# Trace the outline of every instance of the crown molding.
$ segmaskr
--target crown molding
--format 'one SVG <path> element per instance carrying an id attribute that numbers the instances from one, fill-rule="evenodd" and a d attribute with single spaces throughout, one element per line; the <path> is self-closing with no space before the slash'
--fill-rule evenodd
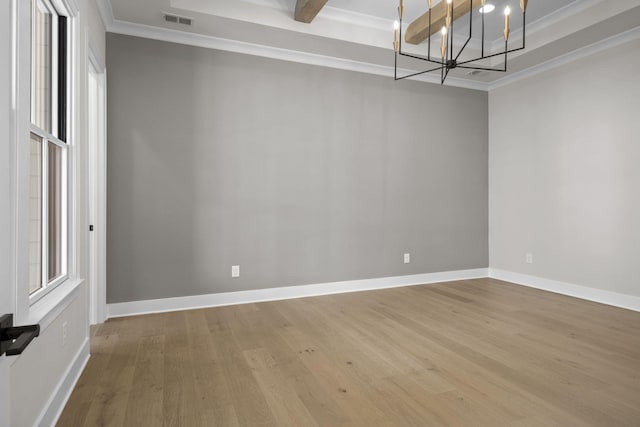
<path id="1" fill-rule="evenodd" d="M 70 17 L 77 17 L 79 9 L 78 4 L 76 0 L 52 0 L 53 5 L 59 9 L 59 10 L 63 10 L 69 13 Z"/>
<path id="2" fill-rule="evenodd" d="M 107 32 L 188 45 L 250 55 L 369 74 L 393 78 L 393 67 L 316 54 L 233 40 L 117 20 L 114 17 L 110 0 L 95 0 Z M 611 37 L 517 72 L 513 72 L 502 78 L 489 82 L 485 82 L 454 77 L 447 78 L 447 85 L 488 92 L 599 52 L 640 38 L 640 27 L 639 27 Z M 542 31 L 550 25 L 604 0 L 578 0 L 560 9 L 550 16 L 548 24 L 539 20 L 529 25 L 538 25 L 535 31 Z M 431 73 L 410 78 L 411 80 L 440 85 L 440 77 Z M 399 75 L 412 74 L 418 70 L 398 69 Z"/>
<path id="3" fill-rule="evenodd" d="M 394 72 L 393 67 L 310 53 L 250 43 L 164 28 L 115 20 L 109 24 L 105 24 L 108 32 L 162 41 L 256 56 L 325 67 L 376 75 L 393 78 Z M 476 90 L 488 91 L 488 83 L 452 77 L 448 77 L 446 85 Z M 410 78 L 412 80 L 440 85 L 440 77 L 432 74 L 425 74 Z M 404 69 L 398 69 L 399 74 L 410 74 L 417 71 Z"/>
<path id="4" fill-rule="evenodd" d="M 304 52 L 251 43 L 158 27 L 128 22 L 115 19 L 110 0 L 96 0 L 99 12 L 107 32 L 182 44 L 256 56 L 358 72 L 393 78 L 394 72 L 393 67 Z M 488 91 L 488 83 L 453 77 L 449 77 L 446 85 L 483 91 Z M 425 74 L 409 78 L 412 80 L 440 85 L 440 77 L 432 74 Z M 414 73 L 418 70 L 398 69 L 399 74 L 405 75 Z"/>
<path id="5" fill-rule="evenodd" d="M 489 92 L 518 81 L 541 73 L 598 53 L 621 45 L 626 43 L 640 39 L 640 26 L 635 28 L 592 44 L 588 46 L 581 48 L 518 72 L 515 72 L 507 76 L 489 83 L 488 88 Z"/>
<path id="6" fill-rule="evenodd" d="M 111 27 L 112 27 L 115 21 L 111 1 L 109 0 L 95 0 L 96 5 L 100 16 L 106 31 L 111 31 Z"/>

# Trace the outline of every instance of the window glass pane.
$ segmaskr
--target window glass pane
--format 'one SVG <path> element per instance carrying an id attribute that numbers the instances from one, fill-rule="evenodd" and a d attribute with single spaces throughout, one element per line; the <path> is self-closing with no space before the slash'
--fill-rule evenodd
<path id="1" fill-rule="evenodd" d="M 57 16 L 58 26 L 58 32 L 56 41 L 58 54 L 57 69 L 57 113 L 57 131 L 56 136 L 62 141 L 67 142 L 67 113 L 68 101 L 67 82 L 68 74 L 67 70 L 68 58 L 67 32 L 68 32 L 67 18 L 63 16 Z"/>
<path id="2" fill-rule="evenodd" d="M 30 143 L 30 172 L 29 225 L 30 233 L 29 248 L 29 292 L 33 293 L 42 287 L 42 139 L 36 135 L 31 134 Z"/>
<path id="3" fill-rule="evenodd" d="M 32 82 L 31 89 L 32 119 L 32 123 L 44 130 L 51 132 L 52 86 L 51 78 L 52 72 L 52 15 L 44 6 L 41 1 L 34 0 L 32 4 L 32 62 L 31 66 Z"/>
<path id="4" fill-rule="evenodd" d="M 63 274 L 62 264 L 63 250 L 62 207 L 63 209 L 63 185 L 62 181 L 63 171 L 63 148 L 49 141 L 48 146 L 47 184 L 48 222 L 48 281 L 52 281 Z"/>

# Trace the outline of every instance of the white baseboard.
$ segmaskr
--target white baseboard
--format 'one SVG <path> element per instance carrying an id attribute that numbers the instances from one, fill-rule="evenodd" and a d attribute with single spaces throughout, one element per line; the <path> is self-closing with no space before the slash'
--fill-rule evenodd
<path id="1" fill-rule="evenodd" d="M 53 427 L 57 422 L 74 388 L 90 357 L 90 344 L 89 337 L 87 337 L 63 376 L 46 405 L 38 420 L 34 425 L 41 427 Z"/>
<path id="2" fill-rule="evenodd" d="M 491 268 L 489 270 L 489 277 L 503 281 L 560 294 L 631 310 L 640 312 L 640 297 L 617 293 L 548 279 Z"/>
<path id="3" fill-rule="evenodd" d="M 392 277 L 336 282 L 328 283 L 233 292 L 182 297 L 108 304 L 108 318 L 174 311 L 261 302 L 362 291 L 427 284 L 488 277 L 488 268 Z"/>
<path id="4" fill-rule="evenodd" d="M 632 310 L 640 312 L 640 297 L 631 296 L 543 278 L 491 268 L 476 269 L 381 278 L 337 282 L 223 293 L 117 303 L 107 305 L 108 318 L 224 306 L 309 297 L 381 289 L 490 277 L 515 284 L 539 289 Z"/>

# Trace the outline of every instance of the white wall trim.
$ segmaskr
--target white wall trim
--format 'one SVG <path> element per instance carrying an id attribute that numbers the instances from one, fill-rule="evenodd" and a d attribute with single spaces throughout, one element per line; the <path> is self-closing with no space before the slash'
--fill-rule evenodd
<path id="1" fill-rule="evenodd" d="M 49 294 L 47 299 L 44 299 L 33 305 L 28 317 L 21 322 L 25 324 L 40 324 L 40 334 L 45 334 L 49 327 L 71 304 L 77 297 L 78 290 L 85 281 L 82 279 L 70 279 L 58 286 Z M 9 366 L 13 366 L 19 359 L 18 357 L 11 357 L 8 362 Z"/>
<path id="2" fill-rule="evenodd" d="M 100 15 L 108 32 L 183 44 L 294 62 L 391 77 L 393 76 L 393 67 L 303 52 L 185 32 L 128 22 L 115 19 L 110 0 L 96 0 Z M 454 77 L 447 78 L 447 85 L 489 92 L 501 87 L 602 51 L 640 38 L 640 27 L 627 31 L 541 63 L 490 82 L 484 82 Z M 548 16 L 528 24 L 529 36 L 544 31 L 551 25 L 603 2 L 603 0 L 576 0 Z M 367 21 L 366 27 L 381 28 L 384 19 L 352 12 Z M 440 84 L 439 76 L 429 73 L 410 78 L 414 80 L 429 83 Z M 334 20 L 338 19 L 339 14 L 328 5 L 330 12 L 326 18 Z M 399 75 L 412 74 L 419 70 L 398 69 Z M 514 31 L 514 40 L 521 36 L 521 29 Z M 490 44 L 497 46 L 503 43 L 500 39 Z M 265 2 L 257 0 L 255 2 L 260 4 Z"/>
<path id="3" fill-rule="evenodd" d="M 96 54 L 88 44 L 89 60 L 87 69 L 88 121 L 88 151 L 87 155 L 89 176 L 87 190 L 89 224 L 95 228 L 87 234 L 87 246 L 89 250 L 89 267 L 90 323 L 95 324 L 103 322 L 107 316 L 106 302 L 106 212 L 106 69 L 97 62 Z"/>
<path id="4" fill-rule="evenodd" d="M 640 39 L 640 26 L 616 35 L 560 56 L 518 72 L 511 73 L 505 77 L 494 81 L 488 84 L 488 90 L 491 91 L 504 86 L 575 61 L 598 53 L 621 45 L 633 41 Z"/>
<path id="5" fill-rule="evenodd" d="M 95 68 L 97 72 L 101 73 L 106 70 L 106 65 L 103 61 L 98 54 L 98 50 L 90 34 L 88 28 L 86 31 L 86 39 L 87 41 L 86 50 L 88 53 L 88 59 L 90 64 Z"/>
<path id="6" fill-rule="evenodd" d="M 596 302 L 640 312 L 640 297 L 616 293 L 558 281 L 491 268 L 476 269 L 392 277 L 336 282 L 223 293 L 108 304 L 108 318 L 215 307 L 319 296 L 420 285 L 481 278 L 492 278 L 516 284 Z"/>
<path id="7" fill-rule="evenodd" d="M 108 304 L 109 318 L 136 315 L 223 306 L 300 298 L 354 292 L 410 286 L 488 277 L 488 268 L 476 269 L 402 276 L 315 284 L 223 293 L 161 299 Z"/>
<path id="8" fill-rule="evenodd" d="M 71 363 L 45 406 L 37 421 L 34 425 L 41 427 L 50 427 L 55 426 L 72 392 L 90 357 L 90 345 L 89 338 L 87 337 Z"/>
<path id="9" fill-rule="evenodd" d="M 392 77 L 394 71 L 393 67 L 298 51 L 192 33 L 122 21 L 114 18 L 110 0 L 96 0 L 101 17 L 108 32 L 188 45 L 306 64 L 383 76 Z M 453 77 L 447 78 L 447 86 L 451 86 L 490 92 L 495 89 L 614 47 L 640 38 L 640 27 L 635 28 L 517 72 L 513 72 L 502 78 L 489 82 L 485 82 Z M 548 26 L 575 13 L 582 11 L 604 0 L 577 0 L 551 14 L 553 19 L 538 20 L 533 23 L 534 29 L 529 31 L 530 36 L 535 32 L 543 31 Z M 412 80 L 435 84 L 440 84 L 440 76 L 429 73 L 410 78 Z M 398 69 L 399 76 L 414 73 L 419 70 Z"/>
<path id="10" fill-rule="evenodd" d="M 612 292 L 564 282 L 532 276 L 493 268 L 489 268 L 489 277 L 511 283 L 547 291 L 559 294 L 566 295 L 586 300 L 618 307 L 640 312 L 640 297 Z"/>
<path id="11" fill-rule="evenodd" d="M 40 324 L 41 331 L 45 331 L 53 322 L 77 297 L 78 290 L 84 282 L 84 279 L 68 279 L 48 293 L 47 298 L 42 299 L 30 307 L 29 315 L 23 319 L 23 323 L 32 324 L 36 323 Z"/>
<path id="12" fill-rule="evenodd" d="M 305 52 L 215 37 L 152 26 L 115 20 L 112 24 L 107 27 L 109 32 L 126 35 L 199 47 L 219 50 L 293 62 L 370 74 L 393 78 L 394 68 L 390 66 L 369 63 Z M 478 90 L 487 91 L 488 83 L 452 77 L 448 77 L 446 85 Z M 410 78 L 413 80 L 430 83 L 440 84 L 440 75 L 429 73 Z M 417 70 L 398 69 L 399 75 L 414 74 Z"/>
<path id="13" fill-rule="evenodd" d="M 51 0 L 54 6 L 59 11 L 65 10 L 69 15 L 71 17 L 76 17 L 79 12 L 78 4 L 76 0 Z"/>
<path id="14" fill-rule="evenodd" d="M 109 0 L 96 0 L 96 5 L 106 31 L 110 31 L 110 26 L 112 26 L 115 19 L 114 16 L 111 1 Z"/>
<path id="15" fill-rule="evenodd" d="M 114 17 L 110 0 L 96 0 L 99 12 L 107 32 L 181 44 L 250 55 L 306 64 L 383 76 L 392 78 L 394 74 L 393 67 L 298 51 L 216 37 L 117 20 Z M 446 85 L 484 91 L 488 91 L 488 83 L 453 77 L 449 77 Z M 429 73 L 409 78 L 413 80 L 440 85 L 440 76 Z M 414 73 L 419 70 L 398 69 L 399 75 L 406 75 Z"/>

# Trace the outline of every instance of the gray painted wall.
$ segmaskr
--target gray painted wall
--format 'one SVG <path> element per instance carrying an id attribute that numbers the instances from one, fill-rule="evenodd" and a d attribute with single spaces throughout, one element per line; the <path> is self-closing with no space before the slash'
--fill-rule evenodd
<path id="1" fill-rule="evenodd" d="M 640 137 L 640 84 L 638 78 L 640 67 L 640 40 L 572 63 L 491 92 L 489 99 L 490 113 L 490 261 L 491 267 L 640 297 Z M 525 252 L 533 253 L 534 264 L 525 264 Z"/>
<path id="2" fill-rule="evenodd" d="M 407 81 L 397 83 L 387 78 L 110 34 L 107 40 L 108 88 L 108 303 L 295 285 L 488 267 L 488 105 L 487 93 Z M 241 265 L 241 278 L 231 279 L 231 265 Z M 405 251 L 412 254 L 412 264 L 402 264 Z"/>

